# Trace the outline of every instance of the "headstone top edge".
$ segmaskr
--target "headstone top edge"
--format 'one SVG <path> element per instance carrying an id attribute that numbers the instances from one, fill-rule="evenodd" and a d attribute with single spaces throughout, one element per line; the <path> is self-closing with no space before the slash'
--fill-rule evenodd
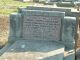
<path id="1" fill-rule="evenodd" d="M 36 6 L 32 5 L 34 6 L 25 6 L 28 7 L 38 7 L 42 8 L 40 7 L 45 8 L 53 8 L 60 9 L 58 8 L 63 9 L 72 9 L 70 8 L 63 7 L 59 7 L 47 6 Z"/>
<path id="2" fill-rule="evenodd" d="M 63 19 L 65 15 L 65 12 L 55 11 L 45 11 L 39 10 L 41 11 L 37 10 L 25 10 L 22 12 L 22 15 L 26 16 L 24 15 L 30 16 L 34 16 L 32 15 L 39 16 L 57 16 L 62 18 Z"/>
<path id="3" fill-rule="evenodd" d="M 32 13 L 53 13 L 60 14 L 64 14 L 65 16 L 65 12 L 57 11 L 49 11 L 37 10 L 25 10 L 25 9 L 21 12 L 27 12 L 27 13 L 31 12 Z"/>
<path id="4" fill-rule="evenodd" d="M 76 19 L 76 17 L 65 16 L 64 18 L 72 19 Z"/>

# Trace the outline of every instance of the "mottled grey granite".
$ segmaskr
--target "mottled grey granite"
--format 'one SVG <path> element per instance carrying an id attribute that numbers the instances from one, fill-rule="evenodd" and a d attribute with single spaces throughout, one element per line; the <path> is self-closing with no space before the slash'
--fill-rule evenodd
<path id="1" fill-rule="evenodd" d="M 42 52 L 43 53 L 46 51 L 47 54 L 47 51 L 50 55 L 51 56 L 49 57 L 42 59 L 43 60 L 56 60 L 54 59 L 59 60 L 75 60 L 74 56 L 75 56 L 74 52 L 75 53 L 74 49 L 75 45 L 75 39 L 74 39 L 76 31 L 76 18 L 74 17 L 64 17 L 65 15 L 65 13 L 64 12 L 56 11 L 43 10 L 44 9 L 40 7 L 42 10 L 36 9 L 35 11 L 35 9 L 31 10 L 30 9 L 22 8 L 20 9 L 24 9 L 19 12 L 21 13 L 14 13 L 10 15 L 10 28 L 9 41 L 13 42 L 14 41 L 16 42 L 8 49 L 6 49 L 6 51 L 1 57 L 2 60 L 7 59 L 5 58 L 10 58 L 7 60 L 10 60 L 14 58 L 15 59 L 17 58 L 19 60 L 21 59 L 24 60 L 28 58 L 28 60 L 41 60 L 41 58 L 43 57 L 42 56 L 50 56 L 48 55 L 43 54 L 41 57 L 38 58 L 40 59 L 35 59 L 35 57 L 31 58 L 33 55 L 35 56 L 39 56 L 38 55 L 42 53 L 35 54 L 36 53 L 32 53 L 35 52 L 40 51 L 44 51 Z M 49 53 L 51 50 L 55 51 L 55 47 L 57 49 L 56 53 L 54 52 Z M 65 50 L 67 53 L 67 55 L 66 56 L 63 55 L 64 53 Z M 31 55 L 28 57 L 26 57 L 26 55 Z M 53 56 L 51 55 L 55 54 L 57 55 Z M 61 54 L 56 54 L 58 53 L 59 53 L 62 52 Z M 25 56 L 24 57 L 24 58 L 21 57 Z M 69 15 L 71 16 L 71 14 Z M 75 16 L 75 14 L 73 15 Z M 32 52 L 30 51 L 34 51 Z M 64 58 L 62 57 L 64 56 Z M 74 51 L 71 51 L 72 50 Z"/>
<path id="2" fill-rule="evenodd" d="M 22 30 L 21 26 L 22 22 L 21 24 L 22 20 L 22 17 L 20 13 L 12 13 L 10 16 L 10 30 L 9 35 L 9 39 L 10 43 L 12 41 L 18 40 L 16 39 L 21 37 L 21 30 Z"/>
<path id="3" fill-rule="evenodd" d="M 64 21 L 63 24 L 64 22 L 63 28 L 62 39 L 65 46 L 65 50 L 67 53 L 65 58 L 63 59 L 66 60 L 75 60 L 75 40 L 76 30 L 77 22 L 75 17 L 64 17 Z"/>
<path id="4" fill-rule="evenodd" d="M 79 14 L 77 12 L 70 12 L 70 11 L 67 11 L 68 9 L 62 9 L 70 13 L 68 14 L 68 16 L 74 16 L 74 17 L 66 17 L 64 19 L 66 19 L 64 20 L 64 23 L 63 23 L 64 25 L 63 26 L 65 26 L 64 28 L 65 28 L 65 31 L 64 34 L 66 34 L 67 36 L 71 37 L 70 34 L 68 33 L 69 31 L 74 34 L 76 32 L 76 30 L 74 32 L 72 32 L 70 30 L 68 30 L 67 34 L 66 33 L 67 28 L 69 28 L 70 26 L 70 25 L 72 30 L 75 29 L 76 26 L 77 26 L 77 23 L 75 17 L 77 17 Z M 47 7 L 32 7 L 32 6 L 28 6 L 27 8 L 24 8 L 24 9 L 23 8 L 20 8 L 20 10 L 23 9 L 24 10 L 30 9 L 30 10 L 45 10 L 46 11 L 46 10 L 50 10 L 51 11 L 51 9 L 53 10 L 56 10 L 59 9 L 60 12 L 60 9 L 59 8 L 56 9 L 56 8 L 47 8 Z M 72 39 L 65 36 L 64 36 L 65 39 L 63 39 L 65 41 L 69 43 L 67 46 L 67 43 L 65 43 L 67 47 L 70 47 L 71 48 L 71 47 L 73 48 L 74 46 L 73 45 L 75 45 L 75 42 L 74 42 L 76 40 L 74 39 L 74 35 L 73 35 Z M 74 25 L 72 27 L 73 22 L 75 22 Z M 70 41 L 74 39 L 74 41 Z M 68 40 L 65 40 L 65 39 L 68 39 Z M 69 34 L 68 36 L 67 34 Z M 70 42 L 68 42 L 69 40 Z M 71 20 L 69 21 L 69 20 Z M 74 28 L 73 27 L 74 26 Z M 75 20 L 75 21 L 74 20 Z M 68 26 L 67 26 L 68 25 Z M 65 27 L 66 27 L 66 28 Z M 65 37 L 66 37 L 66 38 Z M 72 43 L 71 42 L 72 42 Z M 71 43 L 71 44 L 70 43 Z M 69 46 L 68 46 L 69 45 Z M 73 47 L 72 47 L 73 46 Z"/>
<path id="5" fill-rule="evenodd" d="M 69 35 L 72 35 L 69 33 L 68 32 L 70 32 L 74 34 L 76 31 L 74 30 L 74 33 L 73 33 L 73 31 L 70 31 L 72 29 L 72 30 L 75 29 L 76 26 L 76 21 L 74 17 L 65 17 L 64 24 L 63 26 L 66 26 L 64 27 L 65 28 L 64 34 L 65 34 L 63 38 L 63 42 L 66 41 L 67 43 L 65 43 L 66 47 L 73 48 L 75 44 L 75 39 L 74 39 L 74 35 L 72 37 L 70 36 Z M 67 28 L 72 28 L 70 30 L 68 30 L 67 34 L 66 34 Z M 67 38 L 67 36 L 71 37 L 71 38 Z M 65 40 L 65 39 L 68 39 L 68 40 Z M 74 24 L 73 26 L 71 25 Z M 68 24 L 68 27 L 67 24 Z M 66 36 L 66 35 L 68 35 Z M 71 41 L 71 40 L 73 40 Z M 67 44 L 68 43 L 68 45 Z M 25 10 L 25 9 L 24 9 Z M 70 20 L 70 21 L 69 21 Z M 74 27 L 73 27 L 74 26 Z M 66 28 L 65 27 L 66 27 Z M 63 32 L 63 31 L 62 32 Z"/>
<path id="6" fill-rule="evenodd" d="M 18 12 L 21 13 L 23 9 L 24 11 L 25 9 L 28 10 L 38 10 L 51 11 L 58 11 L 65 12 L 66 17 L 68 14 L 69 16 L 69 12 L 71 12 L 71 9 L 65 8 L 57 8 L 45 7 L 40 7 L 32 6 L 28 6 L 26 7 L 22 7 L 18 8 Z"/>
<path id="7" fill-rule="evenodd" d="M 65 46 L 66 44 L 66 47 L 74 49 L 75 47 L 75 41 L 76 29 L 77 24 L 76 19 L 75 17 L 64 17 L 64 22 L 63 20 L 64 23 L 63 28 L 62 41 L 63 39 Z"/>

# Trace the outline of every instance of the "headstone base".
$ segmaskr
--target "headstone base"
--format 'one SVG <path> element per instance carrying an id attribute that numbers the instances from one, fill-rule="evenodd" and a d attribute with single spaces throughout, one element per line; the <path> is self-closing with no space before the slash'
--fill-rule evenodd
<path id="1" fill-rule="evenodd" d="M 25 59 L 30 60 L 63 60 L 64 54 L 64 46 L 61 44 L 54 42 L 48 42 L 38 41 L 40 42 L 36 41 L 32 42 L 28 41 L 22 41 L 24 40 L 20 41 L 17 41 L 7 50 L 6 51 L 0 58 L 0 60 L 27 60 Z"/>

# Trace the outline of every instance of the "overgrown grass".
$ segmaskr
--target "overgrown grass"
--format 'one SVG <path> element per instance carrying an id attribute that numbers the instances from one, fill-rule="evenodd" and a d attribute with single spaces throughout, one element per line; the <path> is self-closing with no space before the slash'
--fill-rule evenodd
<path id="1" fill-rule="evenodd" d="M 32 3 L 26 2 L 24 4 L 24 2 L 12 0 L 0 0 L 0 14 L 9 14 L 13 12 L 17 12 L 17 8 L 20 7 L 24 7 L 31 4 Z"/>

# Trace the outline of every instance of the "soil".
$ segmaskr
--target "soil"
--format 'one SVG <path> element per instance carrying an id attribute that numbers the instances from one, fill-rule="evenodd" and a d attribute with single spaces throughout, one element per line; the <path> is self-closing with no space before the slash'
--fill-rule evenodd
<path id="1" fill-rule="evenodd" d="M 8 40 L 8 36 L 9 28 L 9 16 L 4 15 L 0 15 L 0 47 L 4 46 Z"/>

